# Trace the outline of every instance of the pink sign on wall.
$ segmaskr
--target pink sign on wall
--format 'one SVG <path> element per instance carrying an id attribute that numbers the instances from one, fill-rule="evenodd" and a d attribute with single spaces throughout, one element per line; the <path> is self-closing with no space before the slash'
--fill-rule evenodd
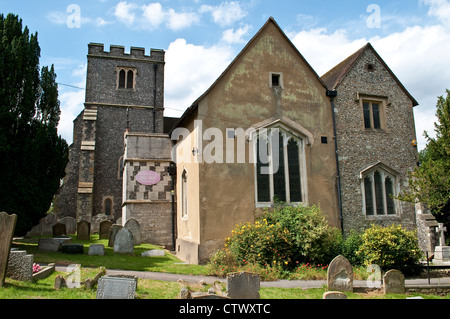
<path id="1" fill-rule="evenodd" d="M 158 183 L 161 179 L 160 174 L 153 171 L 140 171 L 136 176 L 136 181 L 143 185 L 154 185 Z"/>

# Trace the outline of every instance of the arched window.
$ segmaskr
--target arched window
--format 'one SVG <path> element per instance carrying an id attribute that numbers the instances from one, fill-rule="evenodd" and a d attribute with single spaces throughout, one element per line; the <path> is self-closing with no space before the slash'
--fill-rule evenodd
<path id="1" fill-rule="evenodd" d="M 181 201 L 182 199 L 181 206 L 181 217 L 183 218 L 187 218 L 188 216 L 188 191 L 187 178 L 188 178 L 186 170 L 183 170 L 183 172 L 181 176 Z"/>
<path id="2" fill-rule="evenodd" d="M 264 132 L 259 134 L 256 138 L 256 196 L 257 204 L 262 205 L 268 205 L 272 203 L 274 199 L 285 202 L 298 203 L 305 201 L 304 189 L 302 187 L 302 175 L 303 141 L 289 133 L 278 129 L 269 129 Z"/>
<path id="3" fill-rule="evenodd" d="M 127 87 L 128 89 L 132 89 L 134 86 L 133 87 L 134 76 L 134 72 L 132 70 L 128 70 L 127 75 Z"/>
<path id="4" fill-rule="evenodd" d="M 123 70 L 120 70 L 119 74 L 119 78 L 118 87 L 121 88 L 125 88 L 125 81 L 126 83 L 125 74 L 125 70 L 121 69 Z"/>
<path id="5" fill-rule="evenodd" d="M 398 215 L 395 197 L 398 193 L 396 185 L 396 173 L 392 170 L 385 168 L 384 165 L 378 164 L 362 172 L 362 186 L 364 201 L 364 208 L 366 216 L 371 216 Z"/>

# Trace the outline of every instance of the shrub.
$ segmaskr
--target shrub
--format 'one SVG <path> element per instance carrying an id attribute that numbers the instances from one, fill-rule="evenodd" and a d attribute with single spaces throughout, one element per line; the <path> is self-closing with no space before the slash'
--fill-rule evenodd
<path id="1" fill-rule="evenodd" d="M 264 211 L 254 223 L 248 223 L 237 225 L 232 231 L 232 235 L 227 239 L 226 247 L 239 265 L 245 265 L 251 263 L 256 263 L 263 267 L 274 266 L 284 270 L 292 269 L 300 263 L 308 262 L 319 263 L 326 263 L 336 256 L 339 250 L 341 238 L 338 231 L 329 227 L 319 207 L 315 206 L 307 207 L 290 206 L 283 204 L 278 204 L 274 209 Z"/>
<path id="2" fill-rule="evenodd" d="M 353 230 L 351 230 L 349 235 L 342 241 L 341 252 L 342 255 L 347 258 L 352 265 L 360 265 L 363 263 L 363 259 L 361 255 L 357 254 L 357 252 L 359 249 L 362 243 L 362 234 Z"/>
<path id="3" fill-rule="evenodd" d="M 398 267 L 411 266 L 417 264 L 421 256 L 420 250 L 419 250 L 417 237 L 415 231 L 408 231 L 404 229 L 399 225 L 394 224 L 388 227 L 384 227 L 377 225 L 373 225 L 363 233 L 361 246 L 356 253 L 363 259 L 365 265 L 376 264 L 383 267 L 390 266 L 400 266 Z"/>

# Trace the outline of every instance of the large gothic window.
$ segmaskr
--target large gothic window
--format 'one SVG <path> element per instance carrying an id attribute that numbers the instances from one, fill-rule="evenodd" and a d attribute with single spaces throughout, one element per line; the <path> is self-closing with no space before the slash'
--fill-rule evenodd
<path id="1" fill-rule="evenodd" d="M 257 204 L 262 205 L 270 205 L 275 200 L 291 203 L 299 203 L 305 201 L 302 183 L 304 176 L 302 176 L 303 144 L 302 140 L 282 130 L 276 129 L 277 130 L 269 129 L 259 133 L 256 139 L 256 146 L 255 150 L 256 154 L 256 196 Z"/>
<path id="2" fill-rule="evenodd" d="M 395 197 L 397 193 L 396 181 L 397 179 L 395 174 L 386 170 L 379 166 L 377 166 L 362 173 L 362 186 L 364 201 L 364 208 L 366 216 L 375 216 L 398 215 Z"/>

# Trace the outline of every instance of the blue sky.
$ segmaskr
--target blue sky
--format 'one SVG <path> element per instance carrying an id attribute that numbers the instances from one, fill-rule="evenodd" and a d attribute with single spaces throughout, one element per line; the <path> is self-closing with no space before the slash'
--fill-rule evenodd
<path id="1" fill-rule="evenodd" d="M 368 1 L 348 1 L 261 0 L 241 1 L 172 0 L 149 1 L 145 0 L 109 0 L 71 1 L 0 0 L 0 13 L 6 14 L 11 12 L 20 16 L 32 32 L 37 31 L 41 50 L 41 66 L 54 64 L 57 72 L 62 113 L 59 132 L 70 143 L 72 139 L 72 120 L 83 110 L 87 46 L 89 42 L 104 43 L 107 50 L 111 44 L 125 46 L 127 52 L 131 46 L 146 48 L 147 55 L 151 48 L 166 50 L 165 107 L 167 116 L 179 116 L 200 95 L 207 89 L 264 23 L 272 16 L 320 76 L 367 43 L 371 43 L 420 105 L 415 108 L 417 135 L 421 149 L 426 143 L 422 135 L 424 129 L 432 133 L 437 96 L 444 95 L 446 88 L 450 88 L 450 0 Z"/>

